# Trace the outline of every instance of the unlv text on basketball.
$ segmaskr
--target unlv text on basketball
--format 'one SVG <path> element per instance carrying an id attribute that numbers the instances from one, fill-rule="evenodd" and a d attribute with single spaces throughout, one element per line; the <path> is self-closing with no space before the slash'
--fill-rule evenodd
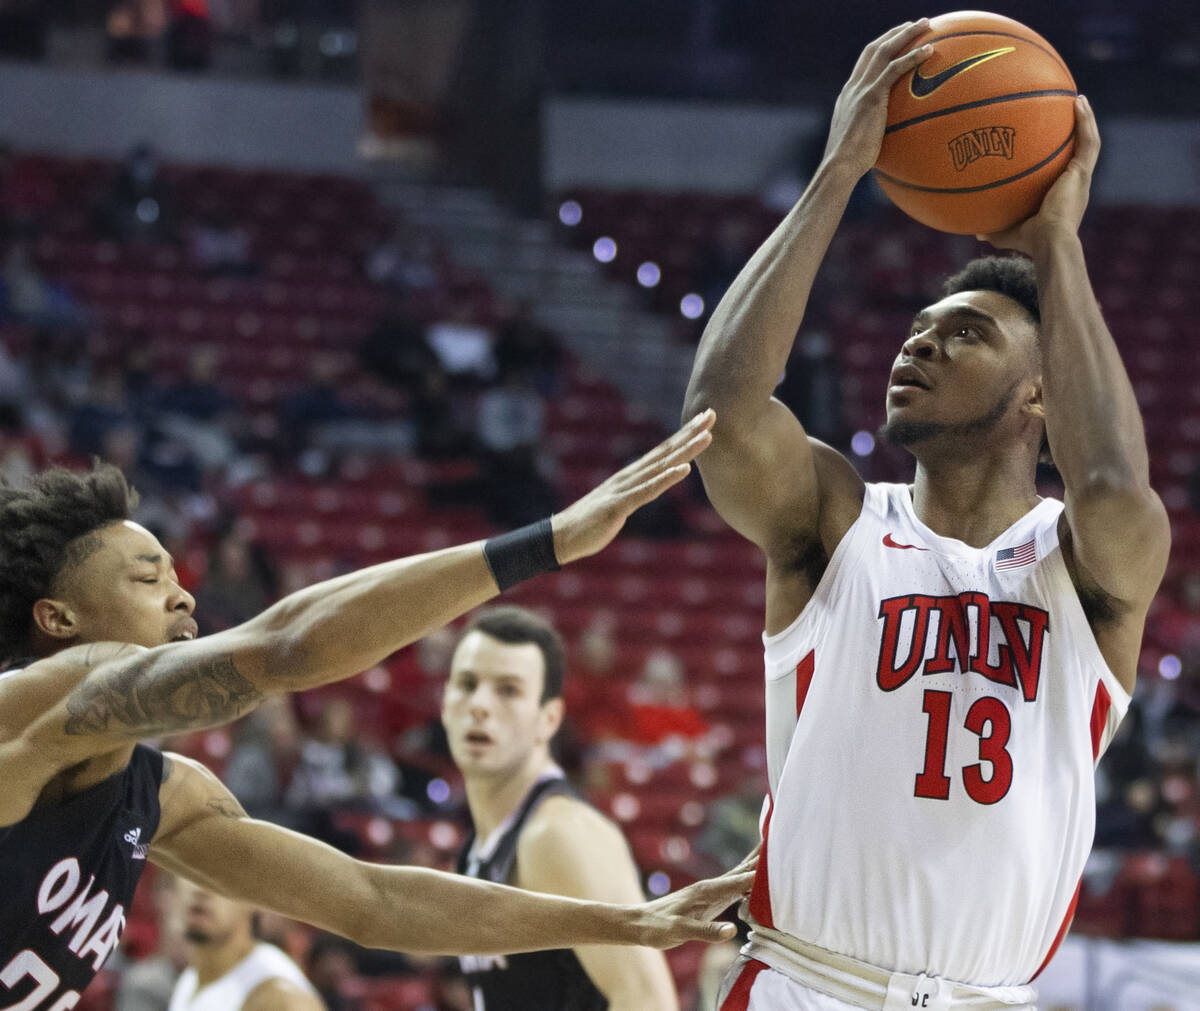
<path id="1" fill-rule="evenodd" d="M 951 139 L 948 145 L 956 171 L 962 171 L 979 159 L 985 157 L 1002 157 L 1009 160 L 1013 159 L 1014 149 L 1015 129 L 1007 126 L 991 126 L 973 129 Z"/>

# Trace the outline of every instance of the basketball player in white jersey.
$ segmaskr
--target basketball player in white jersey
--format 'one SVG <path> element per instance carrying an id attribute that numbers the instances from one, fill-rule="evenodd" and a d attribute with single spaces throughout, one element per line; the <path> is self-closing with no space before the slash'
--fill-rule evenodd
<path id="1" fill-rule="evenodd" d="M 324 1004 L 298 966 L 278 947 L 254 938 L 254 907 L 220 896 L 180 879 L 177 884 L 185 921 L 185 937 L 188 943 L 188 964 L 174 987 L 168 1011 L 324 1011 Z"/>
<path id="2" fill-rule="evenodd" d="M 712 316 L 697 354 L 685 408 L 715 407 L 718 421 L 700 472 L 720 514 L 767 555 L 766 672 L 769 791 L 763 821 L 764 848 L 748 906 L 751 940 L 726 981 L 722 1010 L 1032 1008 L 1036 979 L 1070 922 L 1094 826 L 1093 767 L 1129 703 L 1146 612 L 1165 568 L 1169 539 L 1165 510 L 1151 488 L 1143 427 L 1131 385 L 1091 290 L 1078 233 L 1099 148 L 1096 123 L 1085 99 L 1076 101 L 1076 153 L 1035 216 L 991 242 L 1028 256 L 972 262 L 900 335 L 886 400 L 887 436 L 916 457 L 912 485 L 866 485 L 845 457 L 810 437 L 772 393 L 802 319 L 813 279 L 855 185 L 874 163 L 883 138 L 888 89 L 928 54 L 897 55 L 928 26 L 924 21 L 895 27 L 865 49 L 836 105 L 824 158 L 799 202 L 744 268 Z M 1034 473 L 1045 438 L 1064 482 L 1065 502 L 1038 498 Z"/>
<path id="3" fill-rule="evenodd" d="M 550 754 L 550 744 L 564 717 L 565 646 L 553 626 L 536 614 L 520 607 L 502 606 L 478 613 L 469 621 L 454 652 L 443 698 L 442 718 L 453 757 L 464 779 L 474 829 L 458 861 L 459 873 L 532 890 L 594 901 L 637 902 L 644 898 L 630 850 L 618 827 L 575 794 Z M 507 1008 L 545 1008 L 560 1011 L 666 1011 L 679 1006 L 665 957 L 654 949 L 593 945 L 502 957 L 460 959 L 473 995 L 475 1011 L 502 1011 Z"/>

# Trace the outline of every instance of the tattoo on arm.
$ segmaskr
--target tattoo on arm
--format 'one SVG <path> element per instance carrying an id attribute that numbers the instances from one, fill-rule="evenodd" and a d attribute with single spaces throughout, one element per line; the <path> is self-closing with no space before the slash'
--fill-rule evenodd
<path id="1" fill-rule="evenodd" d="M 237 670 L 230 656 L 218 656 L 196 663 L 182 664 L 166 653 L 141 654 L 128 663 L 88 676 L 69 696 L 66 704 L 69 715 L 63 729 L 68 736 L 109 733 L 136 738 L 224 723 L 241 715 L 261 699 L 261 692 Z"/>
<path id="2" fill-rule="evenodd" d="M 236 819 L 245 817 L 246 812 L 238 802 L 231 798 L 212 798 L 207 803 L 207 807 L 222 817 Z"/>

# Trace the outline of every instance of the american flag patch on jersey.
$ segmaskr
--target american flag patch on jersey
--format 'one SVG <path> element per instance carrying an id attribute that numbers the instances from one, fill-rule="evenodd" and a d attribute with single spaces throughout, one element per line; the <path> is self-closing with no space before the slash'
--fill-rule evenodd
<path id="1" fill-rule="evenodd" d="M 999 550 L 996 554 L 995 569 L 1000 570 L 1021 567 L 1037 561 L 1036 538 L 1035 538 L 1016 546 Z"/>

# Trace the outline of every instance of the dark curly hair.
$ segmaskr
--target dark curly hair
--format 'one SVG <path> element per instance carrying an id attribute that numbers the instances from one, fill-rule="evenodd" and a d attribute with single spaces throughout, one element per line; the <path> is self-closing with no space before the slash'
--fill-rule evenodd
<path id="1" fill-rule="evenodd" d="M 36 475 L 27 487 L 16 487 L 0 482 L 0 658 L 6 665 L 28 654 L 33 604 L 54 592 L 63 571 L 84 561 L 99 545 L 97 538 L 86 536 L 109 524 L 129 519 L 138 502 L 137 492 L 130 487 L 120 469 L 97 461 L 90 472 L 76 472 L 61 468 L 50 468 Z"/>
<path id="2" fill-rule="evenodd" d="M 947 296 L 966 291 L 981 290 L 995 291 L 1016 301 L 1030 314 L 1036 323 L 1040 323 L 1040 312 L 1036 279 L 1033 262 L 1024 256 L 987 256 L 970 261 L 963 269 L 946 279 L 943 284 L 943 295 Z"/>

